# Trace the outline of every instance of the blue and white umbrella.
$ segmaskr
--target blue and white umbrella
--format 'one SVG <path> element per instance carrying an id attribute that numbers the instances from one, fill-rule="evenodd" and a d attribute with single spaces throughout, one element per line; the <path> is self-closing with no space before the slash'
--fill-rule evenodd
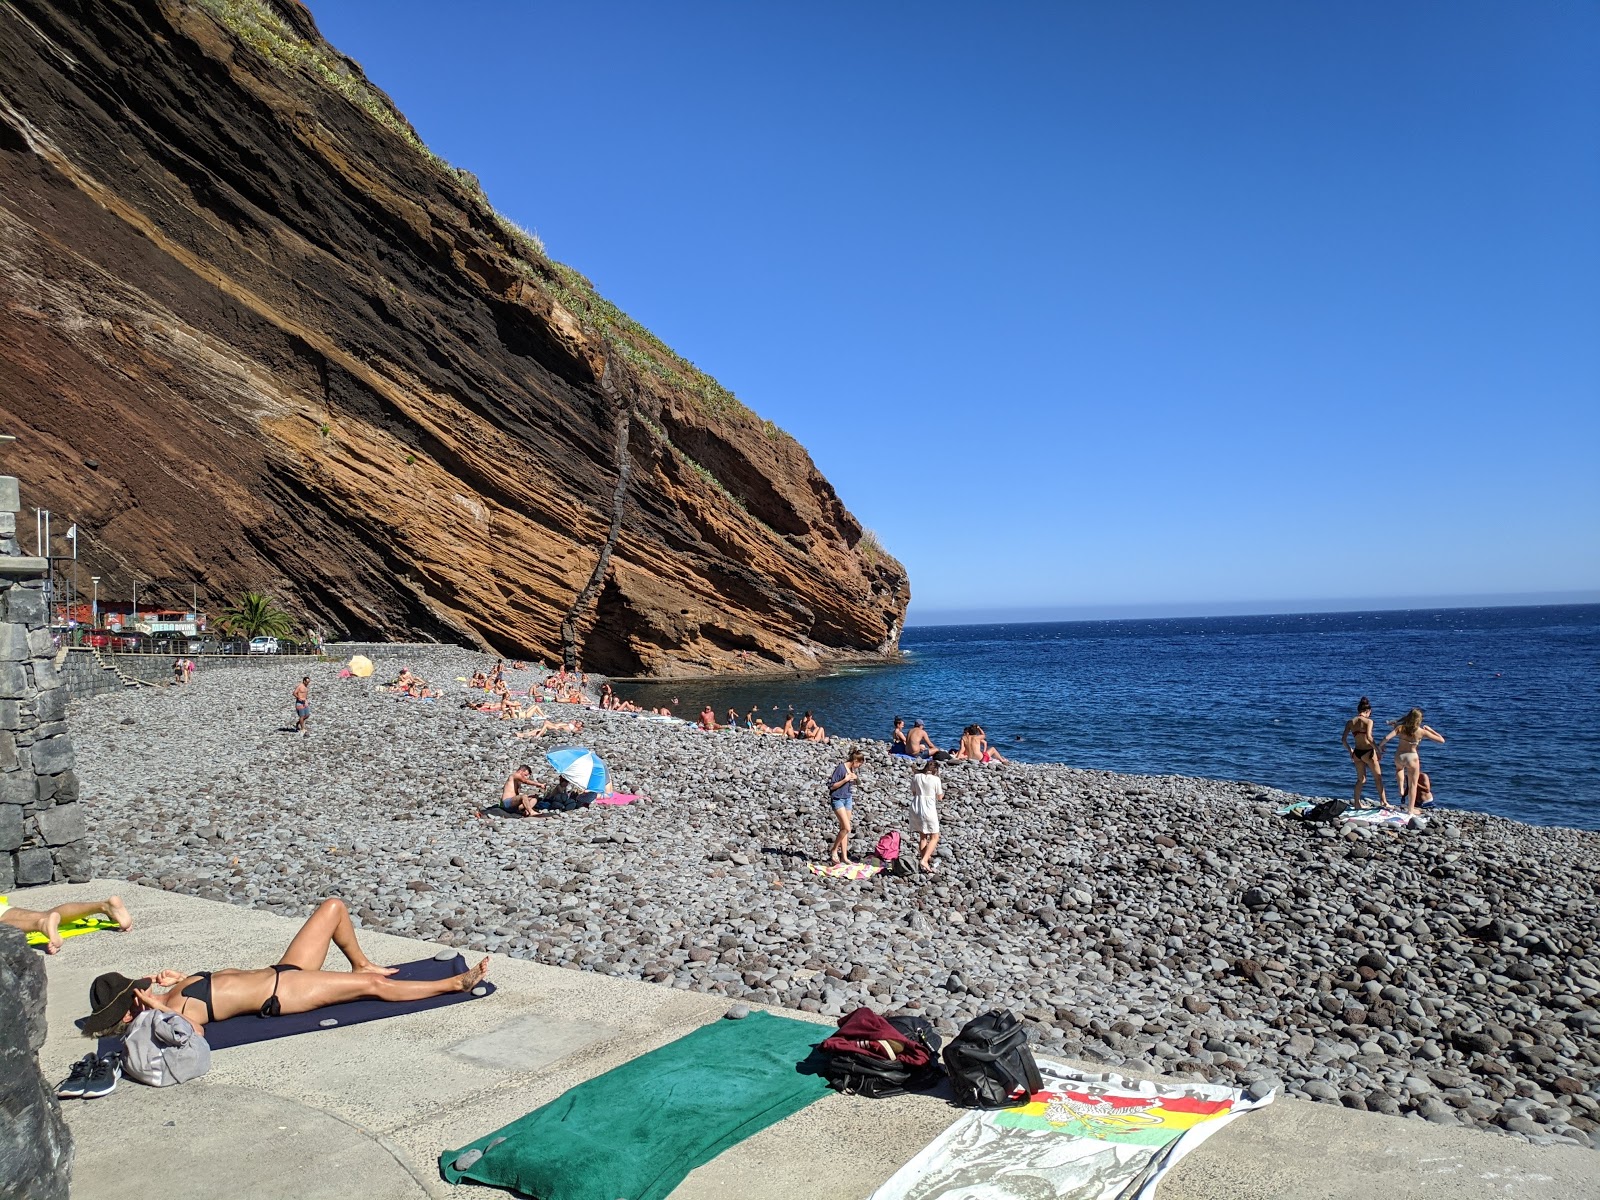
<path id="1" fill-rule="evenodd" d="M 546 759 L 562 778 L 579 790 L 605 793 L 608 785 L 608 772 L 605 764 L 593 751 L 579 746 L 553 750 L 545 755 Z"/>

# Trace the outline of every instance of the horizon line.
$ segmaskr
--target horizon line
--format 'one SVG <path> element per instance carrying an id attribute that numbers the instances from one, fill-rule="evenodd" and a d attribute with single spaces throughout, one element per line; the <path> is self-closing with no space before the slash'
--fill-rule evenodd
<path id="1" fill-rule="evenodd" d="M 1263 601 L 1066 605 L 1038 605 L 1007 607 L 966 607 L 907 612 L 905 628 L 976 624 L 998 624 L 1061 623 L 1115 619 L 1148 619 L 1251 615 L 1309 615 L 1459 608 L 1475 609 L 1600 604 L 1600 590 L 1580 589 L 1567 591 L 1505 593 L 1458 593 L 1420 596 L 1283 599 Z"/>

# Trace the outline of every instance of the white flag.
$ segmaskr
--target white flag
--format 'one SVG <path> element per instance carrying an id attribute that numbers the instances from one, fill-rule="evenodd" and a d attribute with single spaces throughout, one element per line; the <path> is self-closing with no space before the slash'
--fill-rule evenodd
<path id="1" fill-rule="evenodd" d="M 76 524 L 72 524 L 64 537 L 75 542 L 77 537 L 77 529 Z"/>

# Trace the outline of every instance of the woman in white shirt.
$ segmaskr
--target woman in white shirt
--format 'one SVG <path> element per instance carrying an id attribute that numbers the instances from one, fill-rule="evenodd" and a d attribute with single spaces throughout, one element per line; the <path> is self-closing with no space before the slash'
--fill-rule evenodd
<path id="1" fill-rule="evenodd" d="M 945 793 L 939 775 L 939 762 L 930 759 L 911 779 L 911 828 L 919 837 L 918 855 L 923 872 L 932 872 L 936 869 L 932 860 L 940 838 L 940 829 L 937 806 Z"/>

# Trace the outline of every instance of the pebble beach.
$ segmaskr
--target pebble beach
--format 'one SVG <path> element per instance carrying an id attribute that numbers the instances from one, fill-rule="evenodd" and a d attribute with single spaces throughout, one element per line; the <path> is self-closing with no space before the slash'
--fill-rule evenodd
<path id="1" fill-rule="evenodd" d="M 1293 796 L 1245 782 L 1111 774 L 1056 765 L 946 766 L 938 874 L 852 880 L 812 876 L 834 831 L 822 784 L 849 744 L 868 752 L 856 798 L 856 857 L 892 828 L 908 834 L 910 766 L 876 742 L 815 745 L 559 705 L 552 717 L 586 721 L 583 735 L 517 742 L 515 725 L 464 709 L 460 683 L 484 658 L 444 647 L 379 660 L 373 680 L 339 679 L 337 663 L 312 666 L 312 737 L 295 736 L 288 694 L 303 670 L 287 663 L 199 673 L 193 685 L 129 691 L 75 704 L 71 720 L 99 874 L 289 915 L 307 913 L 324 895 L 343 895 L 364 927 L 832 1016 L 859 1006 L 924 1013 L 947 1037 L 978 1012 L 1001 1006 L 1023 1015 L 1041 1051 L 1111 1066 L 1245 1085 L 1402 1117 L 1593 1148 L 1600 1143 L 1600 834 L 1451 810 L 1404 831 L 1311 825 L 1275 815 Z M 538 820 L 480 816 L 517 762 L 550 779 L 542 751 L 577 742 L 592 748 L 610 764 L 616 789 L 645 797 L 626 807 L 593 807 Z M 436 702 L 405 701 L 373 688 L 405 664 L 446 691 Z M 135 961 L 131 969 L 235 965 Z M 508 674 L 515 689 L 536 675 Z"/>

